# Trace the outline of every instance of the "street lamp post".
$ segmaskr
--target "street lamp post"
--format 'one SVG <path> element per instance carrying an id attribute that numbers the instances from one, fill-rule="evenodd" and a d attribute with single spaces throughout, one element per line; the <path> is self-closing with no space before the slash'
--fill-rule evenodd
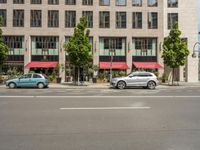
<path id="1" fill-rule="evenodd" d="M 195 47 L 198 45 L 200 45 L 200 42 L 196 42 L 194 45 L 193 50 L 192 57 L 195 58 L 197 57 L 196 52 L 199 52 L 199 50 L 195 50 Z"/>

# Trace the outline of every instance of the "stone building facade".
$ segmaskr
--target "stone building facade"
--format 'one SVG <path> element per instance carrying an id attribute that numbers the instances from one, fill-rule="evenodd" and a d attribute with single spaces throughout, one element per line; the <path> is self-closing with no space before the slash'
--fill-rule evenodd
<path id="1" fill-rule="evenodd" d="M 188 57 L 186 66 L 180 67 L 177 71 L 177 75 L 180 81 L 194 82 L 198 82 L 198 58 L 191 58 L 194 43 L 198 41 L 198 28 L 197 5 L 197 0 L 187 1 L 189 0 L 0 0 L 0 15 L 3 19 L 3 33 L 6 43 L 10 46 L 9 57 L 5 64 L 9 67 L 16 66 L 22 69 L 25 73 L 29 72 L 30 68 L 24 67 L 32 62 L 57 62 L 64 65 L 67 61 L 67 55 L 63 47 L 63 45 L 73 33 L 74 27 L 78 22 L 81 16 L 86 15 L 88 19 L 88 27 L 90 30 L 90 42 L 92 46 L 93 60 L 93 64 L 97 65 L 104 70 L 110 65 L 111 45 L 113 44 L 115 51 L 113 54 L 113 62 L 117 67 L 112 69 L 125 69 L 129 73 L 140 65 L 140 68 L 151 69 L 155 69 L 159 71 L 160 75 L 167 69 L 164 65 L 161 57 L 162 53 L 162 45 L 164 37 L 167 36 L 173 23 L 177 21 L 182 32 L 182 36 L 187 42 L 188 47 L 191 53 Z M 65 81 L 65 72 L 61 71 L 62 81 Z M 127 67 L 123 68 L 119 63 L 124 63 Z"/>

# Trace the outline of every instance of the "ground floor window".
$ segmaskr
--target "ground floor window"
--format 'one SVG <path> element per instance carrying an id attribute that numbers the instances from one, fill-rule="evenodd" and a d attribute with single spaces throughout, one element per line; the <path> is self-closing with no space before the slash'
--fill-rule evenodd
<path id="1" fill-rule="evenodd" d="M 31 38 L 31 49 L 32 55 L 59 55 L 59 37 L 53 36 L 34 36 L 32 37 Z"/>
<path id="2" fill-rule="evenodd" d="M 111 54 L 111 48 L 112 50 L 113 56 L 125 56 L 126 54 L 126 38 L 120 37 L 100 37 L 99 40 L 100 52 L 100 56 L 110 56 Z"/>
<path id="3" fill-rule="evenodd" d="M 132 41 L 133 56 L 156 56 L 157 54 L 156 55 L 157 51 L 157 38 L 133 38 Z"/>
<path id="4" fill-rule="evenodd" d="M 8 55 L 24 55 L 24 37 L 22 36 L 3 36 L 3 39 L 5 43 L 9 48 Z"/>

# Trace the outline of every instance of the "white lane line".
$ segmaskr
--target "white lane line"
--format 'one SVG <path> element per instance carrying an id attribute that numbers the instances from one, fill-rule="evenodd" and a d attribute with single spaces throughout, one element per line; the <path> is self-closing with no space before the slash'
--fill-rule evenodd
<path id="1" fill-rule="evenodd" d="M 60 110 L 119 110 L 134 109 L 151 109 L 151 107 L 75 107 L 73 108 L 60 108 Z"/>
<path id="2" fill-rule="evenodd" d="M 121 95 L 117 96 L 79 96 L 73 95 L 75 96 L 0 96 L 0 98 L 200 98 L 200 94 L 198 97 L 198 95 L 194 96 L 196 95 L 192 96 L 187 95 L 185 96 L 151 96 L 145 95 L 147 96 L 142 95 L 134 96 L 119 96 Z"/>

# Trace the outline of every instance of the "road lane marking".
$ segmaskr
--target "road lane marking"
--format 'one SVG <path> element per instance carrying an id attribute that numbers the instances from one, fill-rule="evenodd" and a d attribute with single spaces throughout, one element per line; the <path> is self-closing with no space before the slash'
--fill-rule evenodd
<path id="1" fill-rule="evenodd" d="M 79 96 L 74 95 L 70 96 L 0 96 L 0 98 L 200 98 L 200 94 L 198 97 L 198 95 L 194 96 L 196 95 L 192 96 L 187 95 L 185 96 L 151 96 L 145 95 L 147 96 L 142 95 L 134 96 L 120 96 L 122 95 L 114 96 L 99 96 L 101 95 L 97 96 L 83 96 L 85 95 Z"/>
<path id="2" fill-rule="evenodd" d="M 151 109 L 151 107 L 146 107 L 148 106 L 144 107 L 81 107 L 67 108 L 60 108 L 60 110 L 119 110 L 134 109 Z"/>

